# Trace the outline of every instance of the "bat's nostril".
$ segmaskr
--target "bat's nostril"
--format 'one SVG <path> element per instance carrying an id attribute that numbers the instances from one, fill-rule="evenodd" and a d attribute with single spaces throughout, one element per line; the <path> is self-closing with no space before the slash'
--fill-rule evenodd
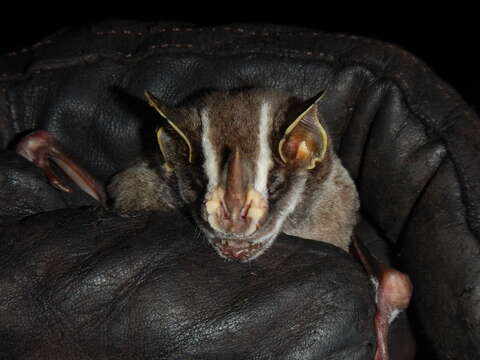
<path id="1" fill-rule="evenodd" d="M 232 234 L 245 236 L 249 236 L 255 232 L 266 220 L 268 213 L 268 203 L 266 198 L 253 188 L 246 192 L 238 192 L 235 194 L 230 194 L 221 187 L 217 187 L 208 194 L 206 198 L 207 200 L 205 204 L 208 216 L 208 220 L 211 226 L 218 231 L 224 234 Z"/>

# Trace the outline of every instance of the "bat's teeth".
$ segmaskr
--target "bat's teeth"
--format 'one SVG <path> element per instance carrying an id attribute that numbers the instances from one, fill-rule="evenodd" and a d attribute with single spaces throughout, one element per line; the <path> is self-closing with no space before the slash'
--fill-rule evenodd
<path id="1" fill-rule="evenodd" d="M 240 249 L 242 250 L 235 251 L 234 255 L 237 257 L 238 257 L 243 253 L 249 250 L 245 249 Z"/>

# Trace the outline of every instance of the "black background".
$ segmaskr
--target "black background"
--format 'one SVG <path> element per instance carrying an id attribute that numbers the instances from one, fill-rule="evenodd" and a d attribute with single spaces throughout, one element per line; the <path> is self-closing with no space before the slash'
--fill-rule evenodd
<path id="1" fill-rule="evenodd" d="M 132 0 L 128 3 L 82 2 L 66 2 L 57 4 L 10 1 L 0 5 L 0 49 L 2 53 L 34 44 L 47 35 L 61 28 L 83 26 L 104 20 L 118 19 L 147 20 L 177 20 L 202 25 L 213 25 L 243 22 L 250 23 L 272 23 L 310 27 L 328 32 L 345 33 L 370 37 L 397 44 L 416 55 L 427 63 L 437 74 L 456 88 L 471 106 L 477 108 L 480 104 L 480 79 L 478 67 L 480 63 L 480 20 L 476 18 L 476 11 L 459 4 L 448 2 L 444 6 L 433 3 L 425 9 L 419 9 L 423 2 L 409 3 L 404 1 L 400 3 L 386 2 L 381 6 L 366 8 L 364 4 L 353 6 L 345 2 L 284 3 L 272 5 L 258 1 L 253 3 L 228 1 L 220 5 L 212 3 L 167 2 L 163 0 L 146 3 Z"/>

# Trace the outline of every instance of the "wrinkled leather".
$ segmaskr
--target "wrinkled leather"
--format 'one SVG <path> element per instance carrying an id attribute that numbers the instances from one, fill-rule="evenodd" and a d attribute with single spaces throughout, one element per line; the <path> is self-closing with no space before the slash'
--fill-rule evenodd
<path id="1" fill-rule="evenodd" d="M 154 145 L 155 114 L 145 103 L 142 92 L 147 89 L 166 104 L 175 105 L 202 90 L 253 87 L 277 87 L 305 97 L 327 89 L 321 109 L 341 159 L 356 181 L 362 201 L 362 215 L 369 226 L 359 226 L 358 236 L 368 243 L 375 233 L 375 249 L 389 244 L 394 262 L 414 280 L 413 308 L 421 331 L 439 359 L 477 359 L 480 354 L 480 287 L 479 282 L 480 176 L 480 122 L 455 91 L 410 54 L 394 46 L 367 39 L 277 26 L 237 26 L 195 29 L 186 25 L 118 22 L 61 32 L 25 50 L 0 57 L 0 145 L 6 150 L 23 132 L 38 128 L 50 130 L 84 166 L 104 181 Z M 278 285 L 272 273 L 266 282 L 256 282 L 245 266 L 222 262 L 206 250 L 198 259 L 206 260 L 204 267 L 195 265 L 198 242 L 178 217 L 179 228 L 163 234 L 152 220 L 136 229 L 137 220 L 106 217 L 84 210 L 48 211 L 90 204 L 83 195 L 60 194 L 48 188 L 38 171 L 7 149 L 1 156 L 1 218 L 4 224 L 1 254 L 10 271 L 2 271 L 2 296 L 6 297 L 0 308 L 0 338 L 6 339 L 3 353 L 20 357 L 19 349 L 28 348 L 25 332 L 34 340 L 48 328 L 51 333 L 46 343 L 31 341 L 29 349 L 39 349 L 38 355 L 26 350 L 24 358 L 38 358 L 53 350 L 91 355 L 96 358 L 121 356 L 153 358 L 164 351 L 167 357 L 212 357 L 304 358 L 361 359 L 371 358 L 372 328 L 348 334 L 344 330 L 360 329 L 373 314 L 365 302 L 371 290 L 352 259 L 342 258 L 342 266 L 335 266 L 339 255 L 323 244 L 311 244 L 295 253 L 302 262 L 284 261 L 279 279 L 295 275 L 300 280 Z M 335 322 L 309 316 L 302 318 L 298 338 L 286 313 L 311 314 L 311 309 L 293 309 L 300 293 L 322 304 L 334 295 L 342 315 L 332 309 Z M 274 254 L 283 257 L 299 242 L 286 238 L 276 244 L 266 259 L 248 266 L 261 267 Z M 119 277 L 111 280 L 112 260 L 93 245 L 104 237 L 116 261 Z M 217 310 L 205 306 L 210 285 L 219 293 Z M 336 293 L 339 282 L 353 294 L 351 299 Z M 286 291 L 285 304 L 273 300 L 278 291 Z M 257 293 L 234 292 L 251 283 Z M 187 280 L 193 291 L 170 286 Z M 34 234 L 47 232 L 42 249 Z M 118 226 L 129 229 L 123 237 L 116 233 Z M 151 251 L 153 233 L 160 248 Z M 362 286 L 346 280 L 357 276 Z M 129 263 L 130 256 L 139 256 L 138 263 Z M 143 304 L 140 297 L 130 302 L 131 295 L 145 296 Z M 62 229 L 61 236 L 52 231 L 57 225 Z M 310 270 L 318 275 L 311 285 Z M 47 257 L 58 258 L 49 267 Z M 41 259 L 29 266 L 26 259 Z M 42 214 L 19 221 L 34 212 Z M 256 319 L 263 320 L 250 325 L 247 319 Z M 163 293 L 169 306 L 159 300 Z M 71 233 L 79 228 L 88 234 Z M 18 241 L 25 247 L 12 248 Z M 264 313 L 275 307 L 276 314 Z M 29 189 L 38 190 L 29 198 Z M 319 317 L 328 314 L 319 308 Z M 174 251 L 165 244 L 176 244 Z M 141 261 L 151 261 L 150 268 Z"/>
<path id="2" fill-rule="evenodd" d="M 1 256 L 0 306 L 3 332 L 0 358 L 53 359 L 131 359 L 184 358 L 215 359 L 219 358 L 306 359 L 368 359 L 372 352 L 372 332 L 373 298 L 363 271 L 345 252 L 331 246 L 324 246 L 305 240 L 282 237 L 268 254 L 248 265 L 222 260 L 211 248 L 207 241 L 198 237 L 190 224 L 180 216 L 141 216 L 125 218 L 89 208 L 50 211 L 12 225 L 2 239 Z"/>

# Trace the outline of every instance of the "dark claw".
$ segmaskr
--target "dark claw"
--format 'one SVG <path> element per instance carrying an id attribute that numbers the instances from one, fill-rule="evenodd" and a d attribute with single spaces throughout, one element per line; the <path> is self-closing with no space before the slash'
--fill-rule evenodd
<path id="1" fill-rule="evenodd" d="M 408 276 L 378 261 L 360 241 L 354 236 L 352 241 L 354 254 L 359 258 L 370 277 L 376 288 L 376 299 L 377 309 L 375 317 L 375 327 L 377 339 L 377 348 L 374 360 L 389 360 L 388 345 L 388 333 L 390 325 L 399 313 L 408 307 L 413 290 L 413 286 Z"/>
<path id="2" fill-rule="evenodd" d="M 66 192 L 73 192 L 72 188 L 65 184 L 53 171 L 51 167 L 50 160 L 56 163 L 66 174 L 73 181 L 85 192 L 104 205 L 106 204 L 106 194 L 103 186 L 92 176 L 87 171 L 77 164 L 56 139 L 48 132 L 42 130 L 38 130 L 24 137 L 19 143 L 16 148 L 16 152 L 42 169 L 51 185 L 59 190 Z"/>

